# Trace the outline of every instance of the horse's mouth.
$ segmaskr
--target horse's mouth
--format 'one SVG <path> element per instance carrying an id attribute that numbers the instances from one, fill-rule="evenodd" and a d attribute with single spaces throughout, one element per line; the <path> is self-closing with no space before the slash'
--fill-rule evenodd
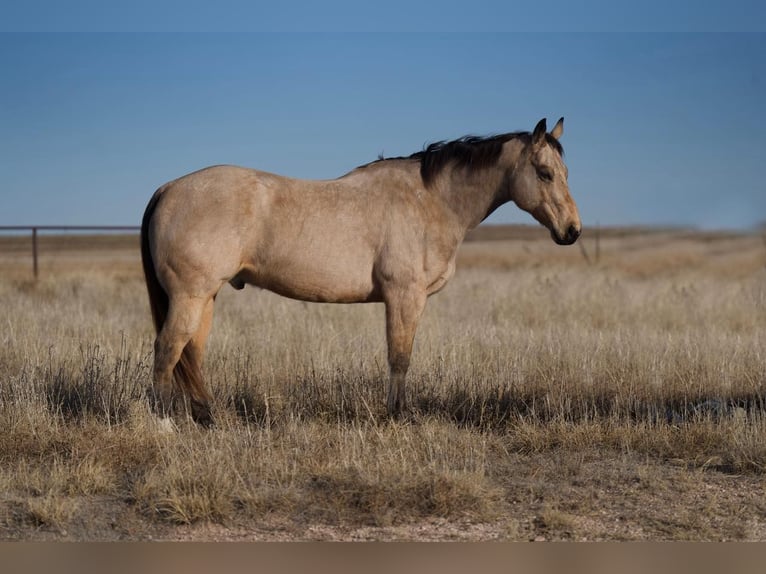
<path id="1" fill-rule="evenodd" d="M 561 245 L 571 245 L 576 242 L 579 237 L 581 233 L 581 229 L 578 228 L 571 224 L 563 235 L 554 230 L 550 231 L 552 238 L 556 244 Z"/>

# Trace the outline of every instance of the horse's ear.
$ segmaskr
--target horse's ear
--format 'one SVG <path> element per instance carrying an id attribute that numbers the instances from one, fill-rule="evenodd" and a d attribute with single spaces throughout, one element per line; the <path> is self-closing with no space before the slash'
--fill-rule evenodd
<path id="1" fill-rule="evenodd" d="M 564 119 L 562 116 L 557 122 L 554 127 L 551 131 L 551 136 L 557 140 L 559 140 L 563 133 L 563 129 Z"/>
<path id="2" fill-rule="evenodd" d="M 532 141 L 533 145 L 537 146 L 542 145 L 545 141 L 545 136 L 547 129 L 547 122 L 546 118 L 542 118 L 537 124 L 533 132 L 532 137 Z"/>

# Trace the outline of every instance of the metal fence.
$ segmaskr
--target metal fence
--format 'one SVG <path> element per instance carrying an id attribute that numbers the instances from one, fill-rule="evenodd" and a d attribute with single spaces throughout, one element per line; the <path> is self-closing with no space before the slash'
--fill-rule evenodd
<path id="1" fill-rule="evenodd" d="M 39 270 L 38 261 L 39 257 L 38 236 L 39 232 L 57 231 L 60 232 L 76 232 L 80 231 L 91 232 L 115 232 L 124 231 L 136 232 L 140 230 L 140 226 L 83 226 L 61 225 L 40 225 L 36 226 L 0 226 L 0 232 L 22 232 L 26 231 L 31 233 L 32 243 L 32 254 L 34 278 L 37 279 L 39 275 Z"/>

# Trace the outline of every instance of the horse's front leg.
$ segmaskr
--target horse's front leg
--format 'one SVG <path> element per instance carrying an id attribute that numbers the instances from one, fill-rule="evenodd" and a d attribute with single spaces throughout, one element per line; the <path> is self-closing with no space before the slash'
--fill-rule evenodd
<path id="1" fill-rule="evenodd" d="M 394 288 L 385 293 L 386 321 L 389 371 L 390 375 L 387 408 L 389 416 L 397 416 L 402 414 L 407 408 L 405 386 L 405 379 L 409 367 L 414 338 L 418 323 L 425 306 L 426 296 L 425 289 L 420 289 L 413 286 L 405 288 Z"/>

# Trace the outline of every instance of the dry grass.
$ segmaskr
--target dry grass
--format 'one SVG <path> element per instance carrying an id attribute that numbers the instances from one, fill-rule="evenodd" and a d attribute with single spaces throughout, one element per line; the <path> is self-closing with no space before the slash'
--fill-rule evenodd
<path id="1" fill-rule="evenodd" d="M 766 246 L 758 235 L 696 234 L 684 231 L 604 230 L 598 265 L 587 265 L 578 247 L 558 248 L 538 229 L 514 229 L 512 241 L 498 229 L 463 245 L 455 279 L 445 291 L 430 300 L 418 334 L 409 385 L 415 415 L 405 423 L 385 418 L 385 344 L 382 306 L 301 304 L 255 289 L 221 292 L 205 370 L 214 395 L 218 427 L 206 432 L 179 418 L 179 432 L 159 433 L 146 403 L 152 333 L 134 238 L 111 238 L 98 249 L 62 240 L 41 259 L 41 281 L 31 282 L 16 238 L 0 244 L 0 304 L 4 310 L 0 342 L 0 537 L 6 539 L 393 539 L 766 539 L 766 505 L 760 497 L 766 476 L 766 419 L 763 406 L 766 323 Z M 595 238 L 583 236 L 592 260 Z"/>

